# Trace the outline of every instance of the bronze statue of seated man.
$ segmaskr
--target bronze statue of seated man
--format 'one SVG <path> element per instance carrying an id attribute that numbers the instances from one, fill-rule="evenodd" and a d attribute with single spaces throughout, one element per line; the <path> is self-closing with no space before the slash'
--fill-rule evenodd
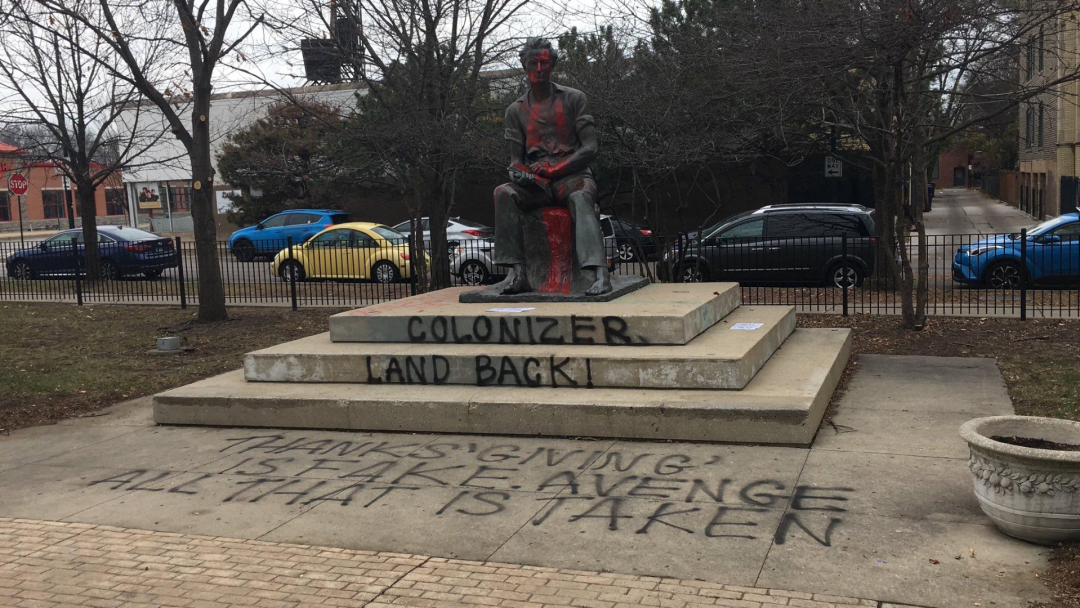
<path id="1" fill-rule="evenodd" d="M 573 219 L 574 246 L 581 269 L 590 275 L 593 281 L 586 291 L 586 295 L 599 295 L 612 291 L 597 208 L 597 188 L 589 166 L 599 153 L 593 119 L 588 113 L 586 96 L 581 91 L 550 82 L 550 74 L 559 59 L 549 40 L 534 38 L 528 40 L 520 56 L 529 79 L 530 89 L 508 107 L 504 120 L 504 136 L 510 144 L 510 182 L 495 189 L 496 221 L 494 263 L 512 267 L 506 279 L 498 288 L 502 294 L 515 294 L 532 291 L 525 268 L 524 238 L 522 228 L 524 214 L 535 209 L 550 206 L 566 206 Z"/>

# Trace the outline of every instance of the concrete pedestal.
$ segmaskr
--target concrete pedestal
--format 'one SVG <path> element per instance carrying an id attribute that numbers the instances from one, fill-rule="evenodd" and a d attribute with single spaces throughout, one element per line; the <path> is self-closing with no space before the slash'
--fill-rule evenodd
<path id="1" fill-rule="evenodd" d="M 451 289 L 338 314 L 330 318 L 330 332 L 247 354 L 242 370 L 163 393 L 154 397 L 156 422 L 173 424 L 603 437 L 789 444 L 810 444 L 850 354 L 850 330 L 796 329 L 793 307 L 739 307 L 740 291 L 736 284 L 651 285 L 610 302 L 541 302 L 512 307 L 458 301 L 462 289 Z"/>

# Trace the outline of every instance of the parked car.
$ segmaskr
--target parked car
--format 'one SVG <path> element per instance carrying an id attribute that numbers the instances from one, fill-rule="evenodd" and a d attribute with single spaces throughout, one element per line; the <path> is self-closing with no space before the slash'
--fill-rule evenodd
<path id="1" fill-rule="evenodd" d="M 305 242 L 283 250 L 276 255 L 271 264 L 271 272 L 282 279 L 311 280 L 315 279 L 372 280 L 381 283 L 392 283 L 411 278 L 410 248 L 405 236 L 384 225 L 371 223 L 354 222 L 336 225 L 321 232 Z"/>
<path id="2" fill-rule="evenodd" d="M 285 248 L 290 237 L 293 243 L 302 243 L 328 227 L 350 221 L 349 215 L 341 211 L 322 209 L 290 209 L 272 216 L 253 226 L 243 228 L 233 233 L 228 240 L 228 249 L 240 262 L 252 262 L 256 257 L 273 255 Z"/>
<path id="3" fill-rule="evenodd" d="M 450 255 L 452 271 L 459 279 L 461 283 L 472 286 L 482 285 L 501 280 L 507 275 L 505 267 L 496 266 L 493 262 L 494 241 L 490 239 L 450 242 Z"/>
<path id="4" fill-rule="evenodd" d="M 609 215 L 601 215 L 601 228 L 607 244 L 609 239 L 614 239 L 614 248 L 608 253 L 619 262 L 630 262 L 636 260 L 640 254 L 647 259 L 654 257 L 656 250 L 651 230 L 638 227 L 627 221 L 615 218 Z"/>
<path id="5" fill-rule="evenodd" d="M 1022 243 L 1018 233 L 993 236 L 960 248 L 955 255 L 953 263 L 953 279 L 960 283 L 990 287 L 994 289 L 1015 289 L 1020 287 L 1022 277 L 1026 277 L 1032 284 L 1080 284 L 1080 214 L 1073 212 L 1046 221 L 1028 231 L 1026 243 Z M 1026 245 L 1026 268 L 1021 262 L 1021 245 Z"/>
<path id="6" fill-rule="evenodd" d="M 494 237 L 494 229 L 485 225 L 459 217 L 451 217 L 447 223 L 447 241 L 458 241 L 476 239 L 489 239 Z M 412 224 L 410 219 L 392 227 L 396 231 L 407 236 L 412 236 Z M 430 241 L 430 223 L 428 217 L 420 218 L 420 227 L 423 239 L 426 242 Z"/>
<path id="7" fill-rule="evenodd" d="M 105 280 L 113 280 L 130 275 L 141 274 L 149 278 L 154 278 L 162 274 L 164 270 L 177 267 L 180 260 L 172 240 L 155 234 L 134 228 L 119 226 L 99 226 L 97 231 L 102 275 Z M 82 229 L 61 232 L 35 246 L 18 249 L 6 259 L 6 269 L 9 277 L 26 280 L 55 275 L 74 275 L 77 267 L 81 272 L 85 267 L 85 245 Z"/>
<path id="8" fill-rule="evenodd" d="M 735 281 L 747 284 L 821 284 L 838 287 L 860 285 L 873 271 L 875 254 L 874 223 L 871 210 L 858 205 L 810 204 L 787 204 L 769 206 L 735 215 L 698 233 L 692 233 L 665 253 L 662 259 L 673 262 L 676 282 Z M 842 252 L 844 235 L 848 236 L 846 272 Z"/>

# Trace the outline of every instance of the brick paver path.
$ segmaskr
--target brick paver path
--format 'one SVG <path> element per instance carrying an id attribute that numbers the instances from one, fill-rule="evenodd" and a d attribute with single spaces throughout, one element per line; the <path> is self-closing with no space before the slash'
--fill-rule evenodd
<path id="1" fill-rule="evenodd" d="M 106 608 L 176 606 L 189 608 L 331 606 L 364 606 L 370 608 L 390 606 L 492 606 L 531 608 L 574 606 L 589 608 L 625 608 L 641 606 L 758 608 L 785 605 L 800 608 L 820 608 L 854 606 L 887 606 L 874 601 L 661 578 L 445 559 L 405 554 L 384 553 L 137 530 L 83 524 L 0 518 L 0 606 L 36 607 L 77 606 Z"/>

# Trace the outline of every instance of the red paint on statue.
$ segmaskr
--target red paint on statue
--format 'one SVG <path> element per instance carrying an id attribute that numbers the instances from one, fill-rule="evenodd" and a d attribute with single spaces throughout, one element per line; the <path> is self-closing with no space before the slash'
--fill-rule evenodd
<path id="1" fill-rule="evenodd" d="M 554 110 L 554 119 L 559 139 L 562 142 L 570 141 L 570 136 L 567 130 L 566 117 L 562 100 L 558 99 L 556 102 Z"/>
<path id="2" fill-rule="evenodd" d="M 573 275 L 571 250 L 572 220 L 569 210 L 561 207 L 549 207 L 542 210 L 544 224 L 547 232 L 549 253 L 548 267 L 546 279 L 543 285 L 539 286 L 538 291 L 548 293 L 570 293 L 572 288 L 572 279 Z"/>

